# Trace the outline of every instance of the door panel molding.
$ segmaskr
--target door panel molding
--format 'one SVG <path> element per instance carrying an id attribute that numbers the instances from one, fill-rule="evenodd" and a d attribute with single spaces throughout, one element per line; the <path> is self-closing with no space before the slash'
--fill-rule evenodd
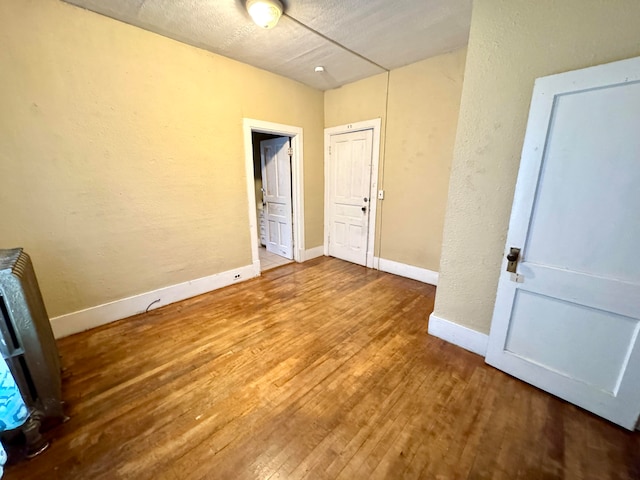
<path id="1" fill-rule="evenodd" d="M 328 243 L 330 231 L 329 217 L 330 209 L 330 186 L 328 180 L 330 177 L 330 160 L 329 150 L 331 143 L 331 136 L 366 130 L 372 130 L 372 158 L 371 175 L 369 189 L 369 219 L 367 237 L 366 267 L 371 268 L 378 268 L 374 261 L 375 243 L 375 236 L 377 220 L 377 204 L 378 176 L 380 155 L 381 118 L 368 120 L 341 125 L 324 129 L 324 163 L 325 167 L 324 212 L 324 255 L 328 255 L 329 251 L 329 243 Z"/>
<path id="2" fill-rule="evenodd" d="M 520 379 L 629 429 L 636 427 L 640 412 L 640 265 L 634 248 L 640 235 L 640 228 L 634 220 L 640 169 L 636 162 L 640 144 L 635 130 L 640 119 L 640 61 L 640 57 L 540 78 L 535 82 L 498 287 L 486 359 L 488 363 Z M 521 250 L 509 271 L 506 257 L 514 247 Z"/>
<path id="3" fill-rule="evenodd" d="M 293 251 L 294 261 L 299 262 L 304 261 L 305 242 L 304 227 L 304 192 L 303 129 L 300 127 L 281 124 L 249 118 L 243 118 L 243 125 L 245 156 L 245 167 L 247 187 L 249 225 L 252 257 L 252 261 L 256 274 L 260 273 L 258 230 L 258 222 L 256 210 L 256 201 L 254 181 L 253 151 L 252 144 L 252 132 L 257 132 L 289 137 L 291 138 L 291 146 L 293 153 L 291 163 L 293 224 Z"/>

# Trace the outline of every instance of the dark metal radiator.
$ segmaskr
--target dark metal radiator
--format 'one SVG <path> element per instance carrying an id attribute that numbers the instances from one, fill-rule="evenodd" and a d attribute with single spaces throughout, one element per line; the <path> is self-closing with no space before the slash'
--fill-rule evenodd
<path id="1" fill-rule="evenodd" d="M 61 391 L 61 371 L 59 355 L 47 313 L 42 298 L 30 258 L 21 248 L 5 250 L 0 249 L 0 350 L 12 373 L 30 411 L 40 418 L 51 417 L 64 418 Z"/>

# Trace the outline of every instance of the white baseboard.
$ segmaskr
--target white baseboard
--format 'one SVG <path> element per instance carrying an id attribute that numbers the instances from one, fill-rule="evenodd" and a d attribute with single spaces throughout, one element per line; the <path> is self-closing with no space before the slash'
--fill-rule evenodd
<path id="1" fill-rule="evenodd" d="M 441 318 L 431 314 L 429 318 L 428 329 L 429 334 L 461 347 L 484 357 L 486 353 L 489 339 L 488 335 Z"/>
<path id="2" fill-rule="evenodd" d="M 303 252 L 302 261 L 305 261 L 313 259 L 324 255 L 325 254 L 323 245 L 316 247 L 309 249 L 308 249 Z"/>
<path id="3" fill-rule="evenodd" d="M 260 276 L 261 272 L 261 264 L 259 259 L 255 261 L 254 261 L 252 265 L 255 273 L 254 277 Z"/>
<path id="4" fill-rule="evenodd" d="M 259 276 L 259 267 L 252 264 L 209 276 L 174 285 L 78 311 L 52 318 L 51 323 L 55 338 L 61 338 L 134 315 L 144 312 L 148 306 L 150 310 L 230 285 L 242 281 Z"/>
<path id="5" fill-rule="evenodd" d="M 382 258 L 374 257 L 374 266 L 377 262 L 378 269 L 385 272 L 409 278 L 433 285 L 437 286 L 439 273 L 423 268 L 397 262 Z"/>

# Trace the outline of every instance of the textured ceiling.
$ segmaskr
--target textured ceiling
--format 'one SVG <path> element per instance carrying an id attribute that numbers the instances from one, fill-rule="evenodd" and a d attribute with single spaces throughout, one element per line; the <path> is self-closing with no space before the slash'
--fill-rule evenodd
<path id="1" fill-rule="evenodd" d="M 290 78 L 321 90 L 333 88 L 379 73 L 462 47 L 467 43 L 471 13 L 471 0 L 284 0 L 285 14 L 273 30 L 264 30 L 253 23 L 244 7 L 244 0 L 64 0 L 67 2 L 151 31 Z M 325 67 L 325 73 L 314 73 L 314 67 L 320 65 Z"/>

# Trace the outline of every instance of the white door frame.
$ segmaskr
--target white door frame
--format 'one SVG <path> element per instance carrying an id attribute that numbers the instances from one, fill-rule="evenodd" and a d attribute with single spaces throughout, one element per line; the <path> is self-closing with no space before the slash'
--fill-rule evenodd
<path id="1" fill-rule="evenodd" d="M 254 176 L 254 166 L 253 155 L 252 132 L 266 133 L 281 136 L 291 137 L 291 146 L 293 151 L 291 168 L 292 178 L 293 249 L 294 261 L 299 262 L 303 261 L 303 254 L 305 246 L 304 231 L 303 148 L 303 128 L 254 119 L 243 118 L 243 124 L 247 188 L 249 221 L 252 257 L 252 261 L 256 274 L 260 274 L 259 248 Z"/>
<path id="2" fill-rule="evenodd" d="M 324 129 L 324 158 L 325 180 L 324 223 L 324 255 L 328 257 L 329 251 L 329 240 L 330 224 L 329 220 L 330 204 L 330 187 L 329 183 L 330 175 L 330 159 L 329 150 L 331 142 L 331 136 L 334 135 L 372 129 L 373 134 L 372 157 L 372 164 L 369 195 L 369 219 L 367 239 L 366 266 L 369 268 L 378 268 L 374 263 L 374 254 L 376 223 L 378 178 L 378 173 L 380 150 L 380 141 L 381 119 L 377 118 L 370 120 L 362 121 Z"/>

